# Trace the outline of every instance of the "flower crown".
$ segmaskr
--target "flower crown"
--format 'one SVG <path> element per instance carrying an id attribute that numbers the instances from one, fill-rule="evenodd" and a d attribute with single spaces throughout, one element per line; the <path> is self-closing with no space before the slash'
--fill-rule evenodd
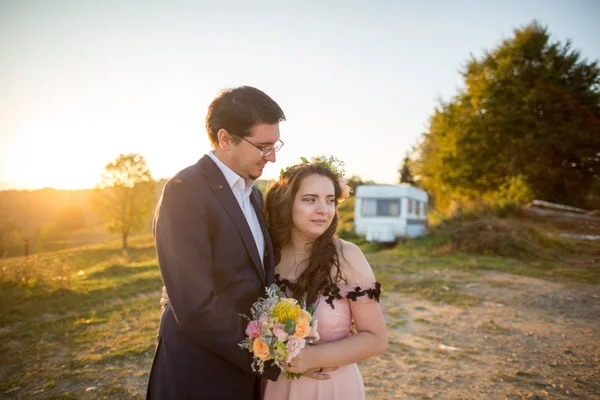
<path id="1" fill-rule="evenodd" d="M 319 156 L 315 157 L 311 157 L 311 162 L 305 157 L 300 157 L 302 164 L 321 165 L 332 171 L 338 178 L 343 178 L 345 172 L 344 168 L 346 163 L 332 156 L 328 158 L 324 156 Z M 280 174 L 281 178 L 286 176 L 293 171 L 295 166 L 291 166 L 281 170 Z"/>
<path id="2" fill-rule="evenodd" d="M 345 171 L 345 163 L 342 161 L 332 156 L 328 158 L 324 156 L 319 156 L 315 157 L 311 157 L 311 161 L 304 157 L 300 157 L 302 164 L 321 165 L 333 172 L 337 179 L 342 190 L 340 198 L 336 200 L 341 203 L 352 193 L 352 189 L 347 185 L 347 181 L 344 177 Z M 280 173 L 280 179 L 290 175 L 295 166 L 292 166 L 282 169 Z"/>

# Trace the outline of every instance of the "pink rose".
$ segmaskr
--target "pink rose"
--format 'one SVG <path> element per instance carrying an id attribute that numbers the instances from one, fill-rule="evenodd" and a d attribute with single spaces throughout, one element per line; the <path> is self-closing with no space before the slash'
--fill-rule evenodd
<path id="1" fill-rule="evenodd" d="M 282 340 L 285 341 L 289 336 L 285 330 L 283 329 L 283 325 L 279 322 L 277 322 L 274 327 L 273 332 L 274 334 L 277 338 Z"/>
<path id="2" fill-rule="evenodd" d="M 258 322 L 259 326 L 261 327 L 265 326 L 266 323 L 267 325 L 268 317 L 268 316 L 264 314 L 260 316 Z"/>
<path id="3" fill-rule="evenodd" d="M 349 197 L 352 191 L 351 187 L 347 185 L 347 181 L 342 177 L 339 177 L 338 180 L 341 190 L 341 194 L 339 199 L 337 200 L 340 202 L 344 201 L 345 199 Z"/>
<path id="4" fill-rule="evenodd" d="M 255 338 L 260 336 L 261 332 L 261 328 L 259 324 L 259 322 L 254 320 L 249 323 L 247 327 L 245 332 L 248 337 L 251 338 Z"/>
<path id="5" fill-rule="evenodd" d="M 296 357 L 305 346 L 306 342 L 305 339 L 294 336 L 290 336 L 286 343 L 286 347 L 288 351 L 288 357 L 286 362 L 291 362 L 294 357 Z"/>

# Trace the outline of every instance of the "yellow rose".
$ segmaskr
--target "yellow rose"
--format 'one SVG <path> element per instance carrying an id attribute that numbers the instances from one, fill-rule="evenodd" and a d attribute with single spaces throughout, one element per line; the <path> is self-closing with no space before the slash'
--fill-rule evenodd
<path id="1" fill-rule="evenodd" d="M 301 318 L 296 321 L 295 334 L 296 337 L 303 338 L 307 336 L 308 336 L 311 331 L 310 323 L 307 319 L 303 318 Z"/>
<path id="2" fill-rule="evenodd" d="M 256 357 L 264 361 L 268 358 L 270 354 L 270 350 L 268 344 L 264 342 L 261 338 L 256 338 L 253 342 L 253 352 Z"/>

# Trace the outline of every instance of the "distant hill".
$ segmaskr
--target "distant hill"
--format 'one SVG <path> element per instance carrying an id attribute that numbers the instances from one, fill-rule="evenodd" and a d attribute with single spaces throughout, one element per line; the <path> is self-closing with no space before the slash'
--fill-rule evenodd
<path id="1" fill-rule="evenodd" d="M 103 223 L 92 210 L 90 200 L 93 190 L 89 189 L 81 190 L 59 190 L 51 188 L 33 190 L 0 190 L 0 259 L 3 255 L 7 257 L 23 254 L 24 239 L 29 241 L 30 254 L 50 249 L 71 247 L 72 245 L 105 240 L 111 236 L 103 230 Z M 51 233 L 59 217 L 75 212 L 81 215 L 83 220 L 83 229 L 67 234 Z M 156 202 L 160 198 L 163 189 L 168 179 L 156 180 L 155 193 Z M 259 180 L 255 183 L 264 194 L 270 181 L 264 180 Z M 44 234 L 46 230 L 46 239 L 40 239 Z M 48 235 L 56 237 L 49 239 Z"/>
<path id="2" fill-rule="evenodd" d="M 3 190 L 8 190 L 12 188 L 13 186 L 10 182 L 4 181 L 0 181 L 0 191 Z"/>
<path id="3" fill-rule="evenodd" d="M 0 230 L 7 226 L 16 227 L 23 232 L 30 232 L 40 228 L 45 224 L 53 222 L 62 210 L 68 207 L 76 207 L 82 210 L 87 226 L 97 225 L 99 221 L 90 208 L 89 198 L 92 190 L 59 190 L 47 188 L 38 190 L 16 190 L 0 191 Z"/>
<path id="4" fill-rule="evenodd" d="M 88 243 L 105 240 L 112 236 L 104 231 L 103 223 L 94 212 L 91 207 L 91 201 L 92 189 L 80 190 L 60 190 L 49 188 L 34 190 L 6 190 L 0 191 L 0 258 L 18 255 L 22 255 L 25 238 L 29 243 L 30 254 L 49 249 L 70 247 L 75 244 Z M 57 220 L 73 214 L 80 218 L 78 230 L 73 232 L 56 232 Z M 163 179 L 156 182 L 155 197 L 157 201 L 167 180 Z"/>
<path id="5" fill-rule="evenodd" d="M 20 185 L 14 184 L 13 182 L 5 181 L 0 180 L 0 191 L 9 190 L 19 190 L 21 189 Z"/>
<path id="6" fill-rule="evenodd" d="M 91 209 L 90 200 L 93 189 L 75 190 L 59 190 L 50 188 L 31 190 L 0 190 L 0 234 L 7 225 L 18 227 L 22 231 L 33 231 L 39 229 L 46 224 L 54 222 L 61 211 L 70 208 L 79 208 L 83 212 L 86 227 L 93 227 L 102 223 Z M 157 202 L 167 179 L 162 179 L 156 182 L 155 195 Z"/>

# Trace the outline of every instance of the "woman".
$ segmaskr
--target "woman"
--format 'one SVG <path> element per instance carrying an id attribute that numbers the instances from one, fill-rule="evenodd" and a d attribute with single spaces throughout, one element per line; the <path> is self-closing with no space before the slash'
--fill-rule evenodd
<path id="1" fill-rule="evenodd" d="M 282 373 L 276 382 L 268 381 L 266 387 L 265 400 L 295 399 L 365 399 L 363 380 L 355 363 L 383 352 L 387 347 L 387 336 L 383 314 L 379 303 L 380 285 L 375 282 L 374 274 L 361 250 L 355 245 L 335 237 L 338 226 L 337 206 L 343 192 L 342 173 L 334 159 L 327 160 L 322 158 L 293 166 L 283 171 L 279 179 L 267 192 L 265 205 L 269 231 L 274 245 L 276 282 L 297 300 L 307 294 L 307 304 L 318 304 L 315 313 L 318 323 L 319 342 L 313 346 L 307 346 L 285 367 L 289 372 L 302 373 L 310 369 L 341 367 L 328 373 L 332 379 L 324 380 L 309 379 L 289 380 Z M 357 334 L 350 335 L 353 321 Z"/>
<path id="2" fill-rule="evenodd" d="M 276 283 L 290 295 L 298 300 L 307 295 L 307 304 L 316 304 L 315 316 L 318 322 L 319 339 L 316 345 L 306 347 L 285 368 L 290 372 L 301 373 L 316 369 L 326 372 L 330 378 L 290 380 L 281 373 L 277 382 L 267 381 L 264 400 L 301 399 L 353 400 L 366 398 L 362 377 L 356 363 L 385 351 L 387 347 L 387 336 L 383 314 L 379 303 L 380 285 L 375 280 L 373 272 L 361 250 L 355 245 L 335 237 L 338 226 L 337 204 L 348 195 L 342 176 L 343 172 L 334 159 L 313 158 L 312 162 L 306 161 L 282 171 L 280 178 L 267 192 L 265 206 L 268 226 L 274 248 L 276 265 Z M 162 305 L 168 303 L 168 297 L 163 287 Z"/>

